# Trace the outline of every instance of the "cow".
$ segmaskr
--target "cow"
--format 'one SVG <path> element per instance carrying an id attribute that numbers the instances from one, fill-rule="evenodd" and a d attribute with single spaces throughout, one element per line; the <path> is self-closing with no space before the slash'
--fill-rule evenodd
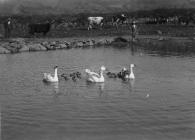
<path id="1" fill-rule="evenodd" d="M 93 24 L 94 25 L 99 25 L 102 29 L 103 23 L 104 18 L 102 17 L 89 17 L 87 18 L 88 20 L 88 30 L 92 29 Z"/>
<path id="2" fill-rule="evenodd" d="M 115 25 L 118 30 L 118 24 L 122 23 L 121 24 L 127 23 L 127 16 L 123 14 L 120 15 L 117 15 L 112 17 L 112 24 L 114 27 Z"/>
<path id="3" fill-rule="evenodd" d="M 28 25 L 29 31 L 30 34 L 34 35 L 36 33 L 43 33 L 44 36 L 50 31 L 51 25 L 53 22 L 52 23 L 48 22 L 44 23 L 36 23 L 30 24 Z"/>

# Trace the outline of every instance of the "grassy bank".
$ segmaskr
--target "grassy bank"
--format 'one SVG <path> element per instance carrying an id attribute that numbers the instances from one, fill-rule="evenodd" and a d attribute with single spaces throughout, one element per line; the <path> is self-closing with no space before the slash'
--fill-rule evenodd
<path id="1" fill-rule="evenodd" d="M 51 29 L 45 37 L 41 34 L 37 34 L 33 36 L 28 33 L 28 29 L 26 28 L 14 28 L 11 34 L 11 37 L 18 38 L 16 37 L 29 38 L 35 38 L 33 37 L 40 38 L 46 37 L 51 38 L 55 38 L 74 37 L 87 37 L 106 36 L 114 36 L 127 35 L 131 35 L 131 30 L 125 25 L 120 25 L 119 29 L 118 30 L 114 27 L 110 25 L 106 25 L 102 30 L 98 28 L 96 28 L 90 31 L 87 30 L 87 26 L 81 27 L 66 27 L 61 25 L 61 26 L 56 27 L 52 27 Z M 151 25 L 139 24 L 137 25 L 138 29 L 138 34 L 141 35 L 163 35 L 175 37 L 194 37 L 195 35 L 195 27 L 193 26 L 172 25 Z M 4 30 L 2 24 L 0 27 L 0 33 L 3 38 Z"/>

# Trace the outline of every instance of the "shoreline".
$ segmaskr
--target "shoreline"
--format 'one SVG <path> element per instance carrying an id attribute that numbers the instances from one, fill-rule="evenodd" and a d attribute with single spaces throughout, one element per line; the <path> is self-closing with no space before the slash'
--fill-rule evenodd
<path id="1" fill-rule="evenodd" d="M 46 51 L 63 49 L 82 48 L 90 47 L 92 48 L 98 46 L 105 46 L 105 45 L 109 46 L 117 44 L 118 45 L 123 45 L 128 44 L 132 42 L 132 38 L 130 36 L 124 35 L 120 35 L 122 36 L 106 36 L 86 37 L 75 37 L 55 38 L 19 38 L 1 39 L 0 42 L 0 54 L 12 54 L 25 52 Z M 178 37 L 154 35 L 138 35 L 135 42 L 133 42 L 134 44 L 143 46 L 152 45 L 156 45 L 168 42 L 172 44 L 177 43 L 174 45 L 179 45 L 187 43 L 189 47 L 189 44 L 194 47 L 195 41 L 195 37 Z"/>

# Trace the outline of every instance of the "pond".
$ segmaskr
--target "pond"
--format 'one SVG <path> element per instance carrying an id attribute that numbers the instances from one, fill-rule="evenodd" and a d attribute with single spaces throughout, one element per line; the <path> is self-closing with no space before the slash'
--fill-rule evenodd
<path id="1" fill-rule="evenodd" d="M 145 140 L 168 139 L 172 140 L 195 139 L 195 58 L 193 54 L 183 53 L 163 55 L 158 51 L 146 50 L 137 46 L 122 47 L 124 48 L 108 47 L 102 47 L 82 49 L 76 49 L 53 51 L 43 52 L 25 53 L 0 56 L 0 92 L 1 114 L 1 140 L 67 140 L 65 139 L 74 140 L 123 140 L 132 139 Z M 84 70 L 88 68 L 98 71 L 102 64 L 109 70 L 113 72 L 119 72 L 123 67 L 127 67 L 132 63 L 137 64 L 134 70 L 135 76 L 135 80 L 127 81 L 123 81 L 120 79 L 112 79 L 105 76 L 106 80 L 104 84 L 90 84 L 86 82 Z M 59 66 L 58 74 L 75 72 L 78 71 L 82 73 L 82 79 L 75 81 L 70 80 L 66 81 L 61 79 L 59 84 L 44 84 L 42 80 L 44 72 L 52 72 L 55 65 Z"/>

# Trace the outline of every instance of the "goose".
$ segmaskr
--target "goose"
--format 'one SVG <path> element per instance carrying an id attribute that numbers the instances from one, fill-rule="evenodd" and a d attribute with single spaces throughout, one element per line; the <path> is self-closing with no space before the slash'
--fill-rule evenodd
<path id="1" fill-rule="evenodd" d="M 67 80 L 65 81 L 69 80 L 68 75 L 67 75 L 64 73 L 60 76 L 64 78 L 64 80 Z"/>
<path id="2" fill-rule="evenodd" d="M 117 74 L 116 74 L 112 72 L 108 72 L 106 73 L 109 78 L 117 78 Z"/>
<path id="3" fill-rule="evenodd" d="M 74 81 L 78 80 L 76 79 L 81 79 L 81 73 L 79 72 L 74 72 L 69 75 L 72 79 Z"/>
<path id="4" fill-rule="evenodd" d="M 117 73 L 118 78 L 124 79 L 125 75 L 129 72 L 125 67 L 123 68 L 122 69 L 119 73 Z"/>
<path id="5" fill-rule="evenodd" d="M 134 74 L 133 69 L 135 66 L 136 65 L 132 64 L 130 66 L 130 74 L 129 72 L 125 73 L 125 74 L 124 78 L 127 79 L 135 79 L 135 75 Z"/>
<path id="6" fill-rule="evenodd" d="M 58 82 L 59 81 L 57 71 L 58 66 L 55 66 L 54 69 L 54 76 L 53 76 L 49 73 L 44 73 L 43 81 L 46 82 Z"/>
<path id="7" fill-rule="evenodd" d="M 75 73 L 74 75 L 70 76 L 75 83 L 77 81 Z"/>
<path id="8" fill-rule="evenodd" d="M 80 72 L 76 72 L 76 74 L 77 78 L 81 79 L 81 73 Z"/>
<path id="9" fill-rule="evenodd" d="M 100 71 L 100 73 L 99 74 L 95 72 L 90 71 L 92 70 L 86 69 L 85 70 L 85 71 L 87 75 L 87 81 L 101 83 L 105 81 L 105 79 L 103 75 L 103 73 L 106 69 L 105 66 L 101 66 Z"/>

